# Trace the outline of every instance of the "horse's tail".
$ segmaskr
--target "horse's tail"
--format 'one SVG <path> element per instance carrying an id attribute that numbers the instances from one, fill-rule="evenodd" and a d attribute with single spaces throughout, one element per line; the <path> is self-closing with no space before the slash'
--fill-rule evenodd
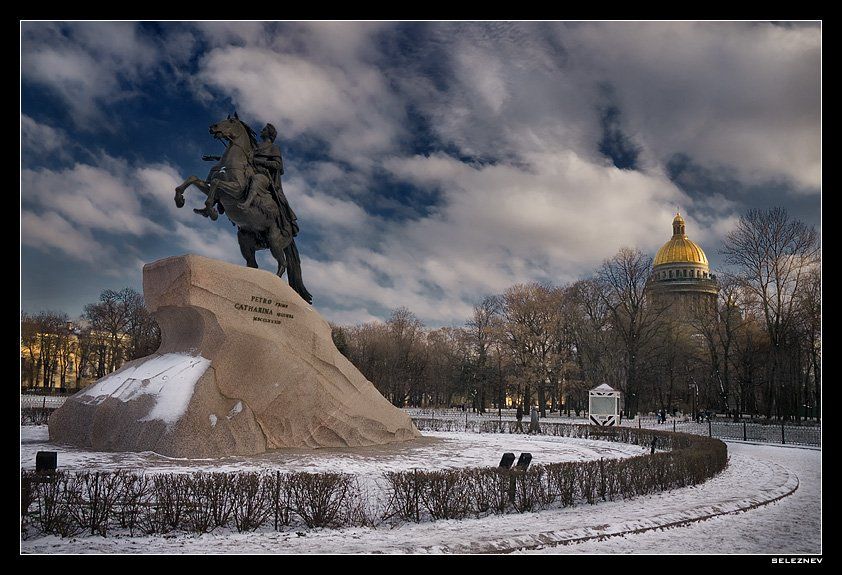
<path id="1" fill-rule="evenodd" d="M 289 245 L 283 250 L 286 258 L 288 280 L 290 287 L 300 295 L 308 304 L 312 304 L 312 296 L 304 286 L 301 271 L 300 258 L 294 238 L 292 238 Z"/>

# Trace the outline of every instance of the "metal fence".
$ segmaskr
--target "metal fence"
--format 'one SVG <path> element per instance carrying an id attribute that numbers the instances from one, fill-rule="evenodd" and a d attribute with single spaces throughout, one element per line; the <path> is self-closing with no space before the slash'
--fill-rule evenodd
<path id="1" fill-rule="evenodd" d="M 21 408 L 31 408 L 56 409 L 64 404 L 67 398 L 66 396 L 55 396 L 20 394 Z"/>
<path id="2" fill-rule="evenodd" d="M 675 431 L 713 437 L 719 439 L 821 447 L 821 426 L 774 423 L 740 422 L 713 419 L 709 421 L 696 422 L 686 418 L 671 418 L 660 424 L 655 417 L 638 417 L 633 419 L 623 419 L 622 426 Z M 409 408 L 405 410 L 416 423 L 421 422 L 427 430 L 508 433 L 515 429 L 515 410 L 503 410 L 500 416 L 495 409 L 482 415 L 469 411 L 464 412 L 459 409 L 427 409 Z M 541 431 L 552 436 L 559 433 L 552 426 L 562 424 L 590 425 L 584 417 L 570 417 L 557 413 L 540 419 Z M 528 429 L 529 415 L 525 414 L 522 429 Z"/>

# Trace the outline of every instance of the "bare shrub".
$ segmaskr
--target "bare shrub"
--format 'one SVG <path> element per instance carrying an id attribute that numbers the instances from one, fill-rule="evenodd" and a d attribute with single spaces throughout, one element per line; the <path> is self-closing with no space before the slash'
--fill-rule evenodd
<path id="1" fill-rule="evenodd" d="M 67 493 L 70 513 L 79 526 L 80 530 L 86 530 L 92 535 L 106 535 L 111 518 L 113 509 L 118 502 L 122 483 L 122 473 L 99 472 L 74 474 L 69 480 Z"/>
<path id="2" fill-rule="evenodd" d="M 151 490 L 151 504 L 146 509 L 142 519 L 142 525 L 145 532 L 149 534 L 156 533 L 167 533 L 182 527 L 186 522 L 190 498 L 191 484 L 190 477 L 183 474 L 162 474 L 153 476 Z"/>
<path id="3" fill-rule="evenodd" d="M 420 496 L 425 475 L 417 469 L 406 472 L 387 472 L 383 474 L 387 481 L 389 492 L 389 501 L 386 507 L 383 518 L 388 519 L 395 516 L 407 521 L 420 522 Z"/>
<path id="4" fill-rule="evenodd" d="M 535 465 L 524 471 L 520 470 L 512 470 L 512 476 L 514 479 L 514 496 L 511 502 L 514 509 L 520 513 L 546 508 L 550 501 L 550 496 L 547 489 L 547 485 L 544 480 L 545 472 L 544 467 L 540 465 Z"/>
<path id="5" fill-rule="evenodd" d="M 278 471 L 273 474 L 263 476 L 266 483 L 265 489 L 268 494 L 274 528 L 277 532 L 281 526 L 288 526 L 290 523 L 292 507 L 292 484 L 289 480 L 289 476 Z"/>
<path id="6" fill-rule="evenodd" d="M 288 476 L 291 485 L 293 505 L 295 511 L 302 519 L 308 527 L 335 527 L 345 523 L 346 501 L 352 486 L 351 477 L 345 474 L 333 473 L 296 473 Z"/>
<path id="7" fill-rule="evenodd" d="M 348 524 L 350 525 L 366 527 L 376 527 L 381 523 L 385 510 L 386 503 L 379 496 L 378 489 L 362 485 L 357 478 L 353 478 L 351 487 L 346 501 Z M 373 497 L 371 491 L 375 491 Z"/>
<path id="8" fill-rule="evenodd" d="M 470 510 L 469 489 L 467 485 L 468 475 L 458 470 L 449 469 L 441 471 L 430 471 L 424 473 L 423 488 L 420 492 L 420 499 L 434 520 L 439 519 L 456 519 L 463 518 Z"/>
<path id="9" fill-rule="evenodd" d="M 23 538 L 27 537 L 31 521 L 31 515 L 29 510 L 36 498 L 37 491 L 37 487 L 34 483 L 35 477 L 35 473 L 29 471 L 21 470 L 21 509 L 20 513 L 21 521 L 21 533 Z"/>
<path id="10" fill-rule="evenodd" d="M 563 462 L 545 466 L 547 475 L 548 491 L 555 493 L 563 506 L 573 506 L 575 499 L 575 493 L 577 464 L 574 462 Z"/>
<path id="11" fill-rule="evenodd" d="M 235 502 L 233 512 L 234 523 L 238 532 L 252 531 L 260 527 L 267 519 L 272 510 L 270 494 L 267 489 L 268 485 L 261 478 L 261 474 L 254 472 L 237 473 L 235 491 Z"/>
<path id="12" fill-rule="evenodd" d="M 490 512 L 497 514 L 503 514 L 509 505 L 510 471 L 498 468 L 476 468 L 465 470 L 466 481 L 470 487 L 469 494 L 473 509 L 478 515 Z"/>
<path id="13" fill-rule="evenodd" d="M 187 509 L 186 525 L 191 532 L 198 533 L 206 533 L 212 530 L 216 526 L 214 518 L 211 490 L 213 482 L 212 474 L 200 473 L 194 473 L 190 479 L 189 486 L 189 502 Z"/>
<path id="14" fill-rule="evenodd" d="M 151 490 L 149 477 L 143 474 L 125 474 L 122 478 L 118 499 L 120 508 L 119 517 L 120 526 L 129 529 L 130 535 L 134 536 L 135 530 L 139 527 L 141 518 L 146 508 L 150 505 L 149 498 Z"/>
<path id="15" fill-rule="evenodd" d="M 585 461 L 579 463 L 577 477 L 580 496 L 590 504 L 596 503 L 597 495 L 598 491 L 599 475 L 598 461 Z"/>
<path id="16" fill-rule="evenodd" d="M 42 533 L 59 535 L 63 537 L 77 535 L 83 531 L 71 513 L 74 505 L 78 504 L 81 494 L 78 490 L 78 482 L 74 481 L 72 476 L 64 472 L 54 472 L 49 474 L 35 473 L 34 483 L 37 487 L 35 499 L 39 526 Z"/>

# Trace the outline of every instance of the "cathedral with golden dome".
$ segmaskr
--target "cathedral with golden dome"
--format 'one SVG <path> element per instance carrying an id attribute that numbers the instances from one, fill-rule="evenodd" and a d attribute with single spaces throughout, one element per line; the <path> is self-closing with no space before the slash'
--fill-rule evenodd
<path id="1" fill-rule="evenodd" d="M 685 228 L 685 221 L 679 212 L 672 221 L 673 236 L 658 251 L 653 262 L 653 267 L 648 286 L 655 299 L 665 303 L 679 303 L 683 307 L 696 304 L 714 305 L 719 289 L 715 276 L 710 273 L 709 262 L 702 248 L 688 238 Z"/>

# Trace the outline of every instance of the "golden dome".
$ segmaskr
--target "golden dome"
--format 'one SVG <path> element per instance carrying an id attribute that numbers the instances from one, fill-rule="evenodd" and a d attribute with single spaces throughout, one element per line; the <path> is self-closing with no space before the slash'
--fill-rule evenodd
<path id="1" fill-rule="evenodd" d="M 676 263 L 693 263 L 708 266 L 708 260 L 703 250 L 696 244 L 692 241 L 688 239 L 685 233 L 685 221 L 678 212 L 672 222 L 673 230 L 673 237 L 659 249 L 654 260 L 654 266 Z"/>

